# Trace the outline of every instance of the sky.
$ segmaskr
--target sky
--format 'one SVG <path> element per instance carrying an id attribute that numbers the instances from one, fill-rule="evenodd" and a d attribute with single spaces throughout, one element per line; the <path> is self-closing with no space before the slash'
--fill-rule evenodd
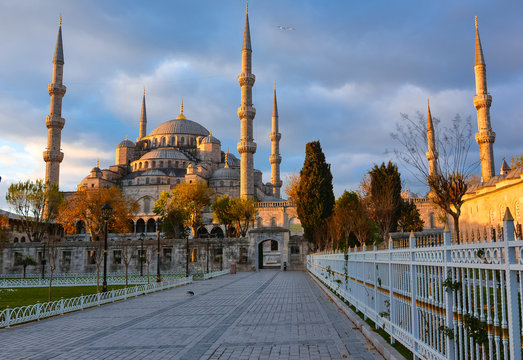
<path id="1" fill-rule="evenodd" d="M 425 189 L 395 157 L 394 150 L 400 146 L 391 137 L 404 112 L 413 116 L 420 111 L 426 117 L 426 100 L 430 98 L 432 114 L 444 123 L 458 114 L 476 123 L 474 74 L 475 16 L 479 18 L 479 27 L 487 68 L 488 88 L 493 97 L 491 112 L 492 126 L 497 135 L 494 149 L 496 169 L 500 167 L 503 158 L 522 153 L 521 136 L 523 129 L 522 113 L 517 107 L 523 92 L 523 23 L 523 1 L 424 1 L 250 0 L 249 14 L 253 52 L 253 72 L 256 76 L 252 99 L 257 112 L 254 121 L 254 137 L 258 146 L 254 167 L 264 172 L 264 181 L 270 181 L 270 141 L 273 86 L 277 86 L 281 138 L 280 145 L 282 179 L 302 169 L 306 142 L 319 140 L 332 171 L 335 195 L 357 188 L 363 176 L 376 164 L 391 160 L 398 163 L 405 188 L 422 193 Z M 48 138 L 44 118 L 50 113 L 47 86 L 51 82 L 52 64 L 60 13 L 63 17 L 64 80 L 67 90 L 63 103 L 62 115 L 66 121 L 62 134 L 62 148 L 65 156 L 61 165 L 60 188 L 71 192 L 96 164 L 97 157 L 103 169 L 115 163 L 115 146 L 127 137 L 137 139 L 142 93 L 146 89 L 148 132 L 163 122 L 176 118 L 182 97 L 186 117 L 201 124 L 221 140 L 222 150 L 237 153 L 236 147 L 240 134 L 240 123 L 237 113 L 241 91 L 237 79 L 241 69 L 241 55 L 246 3 L 242 0 L 160 1 L 132 1 L 0 0 L 0 177 L 0 208 L 6 208 L 5 193 L 10 183 L 45 177 L 45 165 L 41 156 Z M 474 143 L 469 157 L 479 159 L 479 147 Z"/>

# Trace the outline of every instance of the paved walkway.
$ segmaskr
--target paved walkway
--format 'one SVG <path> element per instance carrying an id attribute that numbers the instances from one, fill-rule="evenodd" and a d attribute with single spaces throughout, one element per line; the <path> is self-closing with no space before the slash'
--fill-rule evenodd
<path id="1" fill-rule="evenodd" d="M 0 359 L 189 359 L 344 359 L 383 359 L 363 336 L 310 279 L 305 273 L 266 270 L 256 273 L 243 273 L 225 276 L 162 292 L 96 308 L 64 315 L 50 319 L 0 330 Z M 187 294 L 188 290 L 194 291 L 194 297 Z"/>

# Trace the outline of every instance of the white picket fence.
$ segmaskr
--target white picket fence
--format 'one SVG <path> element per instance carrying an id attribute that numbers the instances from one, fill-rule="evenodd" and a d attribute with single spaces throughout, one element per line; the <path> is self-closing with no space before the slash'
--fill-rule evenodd
<path id="1" fill-rule="evenodd" d="M 203 274 L 203 280 L 206 280 L 220 276 L 229 274 L 230 273 L 230 269 L 226 269 L 226 270 L 212 272 L 206 273 Z"/>
<path id="2" fill-rule="evenodd" d="M 442 241 L 418 241 L 412 234 L 406 247 L 398 248 L 390 241 L 388 248 L 379 250 L 375 247 L 369 252 L 365 248 L 352 250 L 347 253 L 327 253 L 308 255 L 307 267 L 310 272 L 369 319 L 389 334 L 392 341 L 398 341 L 410 350 L 416 359 L 460 360 L 465 359 L 521 359 L 523 300 L 523 242 L 520 234 L 516 234 L 512 217 L 507 213 L 500 236 L 481 241 L 478 236 L 474 243 L 452 244 L 450 231 L 444 232 Z"/>
<path id="3" fill-rule="evenodd" d="M 98 293 L 54 301 L 12 308 L 6 308 L 0 312 L 0 328 L 9 327 L 12 325 L 37 320 L 87 308 L 126 299 L 134 296 L 143 295 L 187 284 L 192 283 L 192 275 L 190 277 L 159 282 L 155 282 L 147 285 L 141 285 L 133 287 L 114 290 L 103 293 Z"/>

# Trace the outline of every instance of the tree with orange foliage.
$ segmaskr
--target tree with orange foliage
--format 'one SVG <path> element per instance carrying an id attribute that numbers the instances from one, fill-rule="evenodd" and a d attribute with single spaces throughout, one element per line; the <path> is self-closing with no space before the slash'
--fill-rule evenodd
<path id="1" fill-rule="evenodd" d="M 86 230 L 90 235 L 92 241 L 94 241 L 102 236 L 104 229 L 104 222 L 101 209 L 104 204 L 109 203 L 114 210 L 114 215 L 108 222 L 108 230 L 114 233 L 122 233 L 132 231 L 130 223 L 136 211 L 138 211 L 139 207 L 137 202 L 126 197 L 117 186 L 109 188 L 102 188 L 79 190 L 72 194 L 65 200 L 60 208 L 57 220 L 63 227 L 66 233 L 71 234 L 76 231 L 76 226 L 78 221 L 82 221 Z"/>
<path id="2" fill-rule="evenodd" d="M 293 173 L 286 178 L 286 184 L 285 191 L 289 198 L 293 203 L 296 203 L 297 199 L 297 192 L 300 181 L 300 175 L 295 173 Z"/>

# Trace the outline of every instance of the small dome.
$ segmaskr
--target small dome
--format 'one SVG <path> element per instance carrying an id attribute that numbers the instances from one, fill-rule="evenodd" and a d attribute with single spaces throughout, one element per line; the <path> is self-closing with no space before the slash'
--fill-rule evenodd
<path id="1" fill-rule="evenodd" d="M 209 135 L 202 139 L 201 143 L 206 144 L 208 143 L 221 144 L 221 143 L 217 138 L 212 135 L 212 132 L 209 132 Z"/>
<path id="2" fill-rule="evenodd" d="M 163 171 L 155 169 L 153 170 L 149 170 L 144 172 L 139 176 L 166 176 L 166 175 Z"/>
<path id="3" fill-rule="evenodd" d="M 228 167 L 230 168 L 221 168 L 215 171 L 211 177 L 211 181 L 218 180 L 240 180 L 240 172 L 239 168 L 232 168 Z"/>
<path id="4" fill-rule="evenodd" d="M 189 158 L 183 153 L 175 149 L 162 148 L 158 148 L 148 152 L 141 157 L 140 160 L 159 159 L 168 159 L 185 160 L 189 160 Z"/>
<path id="5" fill-rule="evenodd" d="M 120 142 L 118 146 L 119 147 L 130 147 L 134 148 L 135 146 L 135 144 L 126 137 L 126 139 Z"/>

